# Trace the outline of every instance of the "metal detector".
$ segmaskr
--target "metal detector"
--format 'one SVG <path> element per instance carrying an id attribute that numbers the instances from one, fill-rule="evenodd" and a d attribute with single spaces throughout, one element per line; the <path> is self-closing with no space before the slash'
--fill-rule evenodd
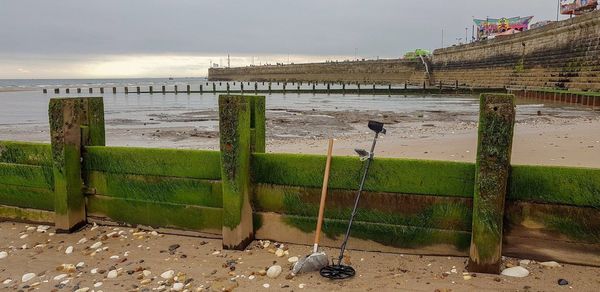
<path id="1" fill-rule="evenodd" d="M 330 279 L 337 280 L 346 279 L 355 276 L 356 272 L 352 267 L 342 264 L 342 262 L 347 243 L 349 239 L 351 229 L 363 189 L 366 178 L 367 177 L 370 165 L 374 157 L 374 151 L 379 134 L 386 134 L 386 130 L 383 123 L 374 121 L 369 121 L 368 126 L 375 134 L 370 153 L 363 149 L 355 149 L 355 151 L 359 156 L 362 161 L 366 161 L 366 164 L 355 201 L 354 207 L 350 218 L 348 226 L 341 248 L 337 263 L 333 259 L 331 264 L 325 267 L 320 270 L 320 275 Z"/>

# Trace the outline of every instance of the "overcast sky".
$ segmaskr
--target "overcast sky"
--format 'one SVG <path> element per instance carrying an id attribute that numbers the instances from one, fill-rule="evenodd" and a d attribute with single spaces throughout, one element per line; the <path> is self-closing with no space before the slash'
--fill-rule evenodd
<path id="1" fill-rule="evenodd" d="M 288 58 L 293 62 L 322 61 L 328 59 L 353 58 L 357 51 L 360 58 L 396 58 L 415 48 L 435 49 L 442 45 L 442 28 L 445 32 L 445 46 L 465 37 L 465 28 L 469 29 L 469 39 L 471 34 L 472 18 L 525 16 L 534 15 L 534 22 L 542 20 L 556 20 L 556 0 L 505 0 L 501 1 L 475 0 L 300 0 L 293 1 L 283 0 L 111 0 L 93 1 L 71 0 L 0 0 L 0 78 L 56 78 L 206 76 L 209 61 L 226 65 L 227 53 L 231 54 L 232 66 L 266 63 L 287 62 Z"/>

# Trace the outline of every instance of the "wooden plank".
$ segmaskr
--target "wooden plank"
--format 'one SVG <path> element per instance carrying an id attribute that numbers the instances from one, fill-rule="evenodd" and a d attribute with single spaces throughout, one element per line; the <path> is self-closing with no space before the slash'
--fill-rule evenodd
<path id="1" fill-rule="evenodd" d="M 52 212 L 41 210 L 24 208 L 16 207 L 12 206 L 0 205 L 0 222 L 7 220 L 13 221 L 26 222 L 36 223 L 53 224 L 54 220 L 54 213 Z"/>
<path id="2" fill-rule="evenodd" d="M 89 179 L 87 184 L 89 189 L 98 194 L 106 196 L 136 200 L 149 201 L 160 203 L 187 204 L 191 205 L 222 208 L 222 187 L 220 181 L 213 181 L 193 179 L 168 177 L 115 174 L 95 171 L 91 171 L 88 175 Z"/>
<path id="3" fill-rule="evenodd" d="M 251 97 L 243 96 L 221 95 L 219 99 L 219 118 L 221 161 L 221 172 L 223 191 L 223 248 L 242 250 L 253 240 L 253 226 L 252 209 L 250 201 L 251 184 L 250 171 L 251 145 Z"/>
<path id="4" fill-rule="evenodd" d="M 218 208 L 203 207 L 179 204 L 161 203 L 125 199 L 109 197 L 98 195 L 94 195 L 87 198 L 87 205 L 89 216 L 106 217 L 114 221 L 130 224 L 138 224 L 155 227 L 160 227 L 173 228 L 219 234 L 221 233 L 222 215 L 222 209 Z"/>
<path id="5" fill-rule="evenodd" d="M 54 192 L 47 188 L 35 188 L 0 184 L 0 204 L 19 207 L 52 211 L 54 210 Z"/>
<path id="6" fill-rule="evenodd" d="M 480 113 L 478 135 L 478 146 L 476 162 L 476 176 L 473 206 L 473 219 L 471 244 L 468 268 L 470 272 L 499 274 L 502 254 L 502 241 L 504 206 L 510 169 L 510 165 L 515 118 L 515 106 L 514 95 L 494 94 L 482 94 L 480 100 Z"/>
<path id="7" fill-rule="evenodd" d="M 216 180 L 220 180 L 220 153 L 215 151 L 166 149 L 124 147 L 85 147 L 86 152 L 84 158 L 84 162 L 86 170 L 93 170 L 114 173 L 146 175 L 163 176 Z"/>
<path id="8" fill-rule="evenodd" d="M 463 198 L 403 194 L 376 192 L 363 192 L 356 219 L 365 222 L 422 227 L 427 228 L 470 231 L 472 222 L 471 215 L 472 199 Z M 317 217 L 320 199 L 320 189 L 266 184 L 256 184 L 253 202 L 253 209 L 258 212 L 272 212 L 282 214 L 309 217 Z M 325 211 L 325 217 L 331 219 L 347 220 L 350 216 L 356 192 L 346 190 L 330 189 L 328 193 L 327 204 Z"/>
<path id="9" fill-rule="evenodd" d="M 474 184 L 474 164 L 468 163 L 437 161 L 379 158 L 373 161 L 365 187 L 366 191 L 464 197 L 468 198 L 472 196 Z M 323 172 L 326 157 L 321 155 L 281 154 L 267 153 L 269 154 L 253 154 L 253 172 L 254 178 L 257 183 L 311 187 L 321 187 Z M 332 161 L 330 183 L 330 188 L 353 190 L 358 188 L 363 164 L 356 157 L 333 157 Z"/>
<path id="10" fill-rule="evenodd" d="M 415 227 L 384 224 L 370 223 L 357 221 L 353 227 L 352 235 L 348 245 L 349 249 L 429 255 L 450 255 L 463 256 L 467 255 L 470 238 L 470 232 L 431 229 Z M 310 217 L 295 216 L 261 212 L 254 213 L 255 221 L 255 233 L 257 239 L 267 239 L 280 242 L 290 242 L 296 244 L 312 245 L 314 238 L 314 229 L 316 225 L 316 218 Z M 326 219 L 323 226 L 324 236 L 321 241 L 321 246 L 339 248 L 347 225 L 347 220 L 338 220 Z"/>
<path id="11" fill-rule="evenodd" d="M 21 186 L 36 188 L 52 189 L 53 186 L 52 171 L 47 167 L 7 163 L 0 163 L 0 184 L 8 185 Z"/>
<path id="12" fill-rule="evenodd" d="M 0 163 L 7 163 L 22 164 L 44 166 L 52 166 L 51 148 L 51 144 L 37 143 L 6 141 L 0 141 Z"/>

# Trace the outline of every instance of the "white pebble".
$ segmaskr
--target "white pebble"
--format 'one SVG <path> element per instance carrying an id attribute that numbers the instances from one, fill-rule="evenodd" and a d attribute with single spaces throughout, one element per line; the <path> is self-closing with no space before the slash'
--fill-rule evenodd
<path id="1" fill-rule="evenodd" d="M 85 263 L 83 262 L 79 262 L 76 266 L 76 268 L 80 268 L 84 267 Z"/>
<path id="2" fill-rule="evenodd" d="M 177 282 L 179 283 L 174 283 L 172 287 L 172 290 L 175 291 L 179 291 L 183 290 L 184 286 L 184 285 L 185 284 Z"/>
<path id="3" fill-rule="evenodd" d="M 161 275 L 162 278 L 165 279 L 172 279 L 174 277 L 175 273 L 173 270 L 170 270 L 163 272 Z"/>
<path id="4" fill-rule="evenodd" d="M 119 256 L 118 255 L 114 255 L 109 258 L 115 260 L 119 259 Z"/>
<path id="5" fill-rule="evenodd" d="M 6 285 L 7 285 L 12 282 L 12 279 L 5 279 L 7 280 L 3 281 L 3 284 Z"/>
<path id="6" fill-rule="evenodd" d="M 152 230 L 151 235 L 156 236 L 158 235 L 158 232 L 154 231 L 153 232 Z"/>
<path id="7" fill-rule="evenodd" d="M 76 292 L 86 292 L 90 290 L 90 288 L 86 287 L 81 288 L 74 291 Z"/>
<path id="8" fill-rule="evenodd" d="M 59 281 L 65 278 L 66 276 L 67 278 L 67 274 L 62 274 L 55 276 L 53 279 L 53 280 L 58 281 Z"/>
<path id="9" fill-rule="evenodd" d="M 8 253 L 4 251 L 1 251 L 0 254 L 0 259 L 3 259 L 7 257 L 8 255 Z"/>
<path id="10" fill-rule="evenodd" d="M 547 261 L 549 262 L 544 262 L 538 263 L 542 266 L 549 268 L 557 268 L 562 266 L 558 263 L 554 261 Z"/>
<path id="11" fill-rule="evenodd" d="M 107 278 L 112 279 L 117 277 L 118 275 L 118 274 L 117 270 L 112 270 L 108 273 Z"/>
<path id="12" fill-rule="evenodd" d="M 285 254 L 283 249 L 277 249 L 275 253 L 276 256 L 279 257 L 283 257 L 284 255 Z"/>
<path id="13" fill-rule="evenodd" d="M 280 275 L 282 271 L 282 267 L 278 265 L 272 265 L 267 271 L 267 276 L 270 278 L 276 278 Z"/>
<path id="14" fill-rule="evenodd" d="M 94 268 L 90 271 L 91 273 L 92 274 L 96 274 L 98 272 L 98 268 Z"/>
<path id="15" fill-rule="evenodd" d="M 143 272 L 142 272 L 144 277 L 147 277 L 151 275 L 151 271 L 147 270 L 143 270 Z"/>
<path id="16" fill-rule="evenodd" d="M 24 239 L 28 237 L 28 234 L 24 234 L 20 236 L 20 239 Z"/>
<path id="17" fill-rule="evenodd" d="M 263 285 L 264 288 L 269 288 L 270 286 L 270 284 L 266 283 L 264 284 Z"/>
<path id="18" fill-rule="evenodd" d="M 255 278 L 255 276 L 254 275 L 251 275 L 247 278 L 250 280 L 256 279 Z"/>
<path id="19" fill-rule="evenodd" d="M 518 277 L 520 278 L 525 277 L 529 275 L 529 271 L 526 269 L 520 266 L 515 266 L 517 267 L 506 268 L 508 269 L 503 270 L 501 274 L 507 276 L 514 277 Z"/>
<path id="20" fill-rule="evenodd" d="M 299 262 L 297 261 L 299 260 L 298 257 L 290 257 L 289 259 L 288 257 L 288 262 L 293 263 Z"/>
<path id="21" fill-rule="evenodd" d="M 71 254 L 73 252 L 73 248 L 74 247 L 70 246 L 66 248 L 65 253 L 66 254 Z"/>
<path id="22" fill-rule="evenodd" d="M 303 289 L 305 286 L 306 285 L 302 283 L 298 285 L 298 288 Z"/>
<path id="23" fill-rule="evenodd" d="M 26 282 L 32 279 L 37 275 L 33 273 L 27 273 L 22 276 L 22 282 Z"/>
<path id="24" fill-rule="evenodd" d="M 220 254 L 220 251 L 216 251 L 212 253 L 212 255 L 216 255 Z"/>
<path id="25" fill-rule="evenodd" d="M 91 247 L 90 245 L 90 249 L 97 249 L 102 246 L 103 243 L 101 242 L 98 242 L 94 243 Z"/>
<path id="26" fill-rule="evenodd" d="M 77 244 L 82 244 L 86 242 L 87 242 L 87 238 L 83 238 L 79 240 Z"/>
<path id="27" fill-rule="evenodd" d="M 103 282 L 98 282 L 94 284 L 94 287 L 97 288 L 103 285 Z"/>

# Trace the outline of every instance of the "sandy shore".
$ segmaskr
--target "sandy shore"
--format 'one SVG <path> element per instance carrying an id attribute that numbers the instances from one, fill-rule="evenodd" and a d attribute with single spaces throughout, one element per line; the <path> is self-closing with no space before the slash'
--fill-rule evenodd
<path id="1" fill-rule="evenodd" d="M 369 147 L 372 137 L 365 125 L 370 118 L 387 122 L 388 135 L 383 137 L 377 147 L 377 155 L 381 157 L 394 157 L 474 162 L 475 158 L 477 135 L 477 118 L 473 113 L 417 112 L 408 114 L 383 111 L 334 111 L 269 109 L 267 113 L 267 152 L 279 152 L 324 154 L 328 137 L 338 138 L 334 151 L 336 155 L 354 155 L 353 149 Z M 588 110 L 566 115 L 559 112 L 518 115 L 517 120 L 512 162 L 518 164 L 600 167 L 600 111 L 593 112 Z M 129 146 L 196 149 L 218 149 L 218 131 L 198 129 L 195 125 L 202 123 L 218 124 L 217 114 L 214 110 L 178 113 L 153 113 L 142 119 L 127 119 L 107 117 L 107 144 L 113 146 Z M 46 126 L 24 124 L 20 125 L 0 125 L 0 140 L 11 140 L 49 142 L 49 134 Z"/>
<path id="2" fill-rule="evenodd" d="M 465 269 L 466 257 L 435 257 L 353 251 L 349 251 L 350 261 L 357 271 L 357 277 L 344 281 L 332 281 L 322 278 L 316 273 L 299 275 L 294 278 L 286 277 L 292 265 L 287 259 L 291 257 L 304 255 L 310 247 L 285 244 L 283 248 L 288 250 L 289 255 L 278 257 L 273 253 L 275 242 L 262 249 L 256 241 L 245 251 L 222 251 L 220 240 L 159 233 L 144 232 L 129 227 L 89 226 L 74 234 L 53 234 L 52 227 L 46 231 L 36 225 L 4 222 L 0 224 L 0 252 L 6 252 L 6 257 L 0 260 L 0 288 L 25 291 L 72 291 L 82 288 L 98 291 L 164 291 L 174 287 L 174 283 L 182 283 L 188 291 L 334 291 L 475 291 L 593 291 L 600 285 L 600 268 L 566 265 L 556 268 L 547 268 L 533 261 L 527 265 L 530 275 L 524 278 L 467 273 Z M 272 265 L 280 265 L 284 271 L 275 279 L 260 275 Z M 160 275 L 171 270 L 177 278 L 164 279 Z M 519 260 L 507 258 L 504 265 L 519 265 Z M 559 287 L 558 280 L 565 278 L 570 284 Z M 337 250 L 325 249 L 330 258 L 337 254 Z M 31 280 L 24 282 L 22 277 L 30 273 Z M 92 249 L 89 247 L 99 242 L 102 246 Z"/>

